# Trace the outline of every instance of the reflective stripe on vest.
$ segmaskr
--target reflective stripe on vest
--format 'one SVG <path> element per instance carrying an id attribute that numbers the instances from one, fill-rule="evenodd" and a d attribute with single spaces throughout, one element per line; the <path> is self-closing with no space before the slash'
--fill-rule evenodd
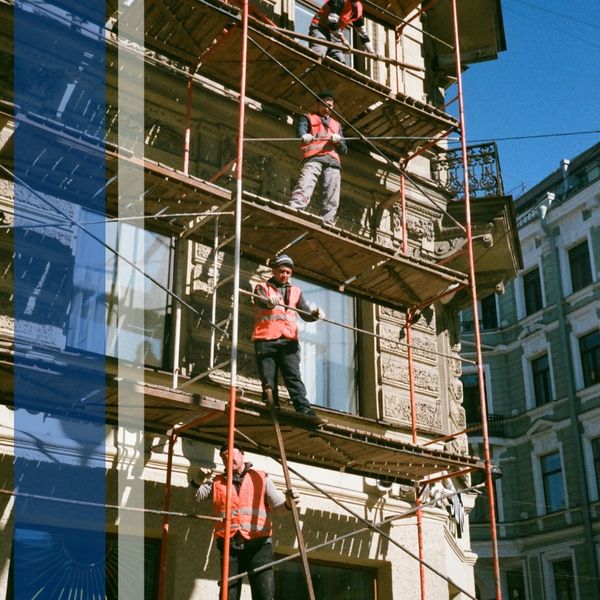
<path id="1" fill-rule="evenodd" d="M 272 309 L 259 308 L 256 313 L 252 341 L 261 340 L 271 340 L 278 339 L 282 337 L 294 340 L 298 339 L 298 335 L 297 314 L 295 310 L 286 309 L 282 306 L 278 306 Z M 276 298 L 279 302 L 283 302 L 278 290 L 267 282 L 259 284 L 265 292 L 266 298 Z M 297 305 L 299 301 L 301 293 L 301 289 L 295 286 L 289 286 L 289 294 L 288 305 L 293 307 Z"/>
<path id="2" fill-rule="evenodd" d="M 328 126 L 324 125 L 320 116 L 315 114 L 305 115 L 309 122 L 309 131 L 314 139 L 310 143 L 301 145 L 304 160 L 317 155 L 321 156 L 330 155 L 339 162 L 339 156 L 331 139 L 332 134 L 339 134 L 341 128 L 339 123 L 330 116 Z"/>
<path id="3" fill-rule="evenodd" d="M 272 527 L 265 502 L 266 480 L 266 473 L 250 469 L 244 476 L 238 493 L 234 485 L 232 489 L 231 537 L 238 533 L 245 539 L 251 539 L 272 536 Z M 213 481 L 213 502 L 215 515 L 224 520 L 214 524 L 214 537 L 224 537 L 225 529 L 226 484 L 227 480 L 225 475 L 218 475 Z"/>

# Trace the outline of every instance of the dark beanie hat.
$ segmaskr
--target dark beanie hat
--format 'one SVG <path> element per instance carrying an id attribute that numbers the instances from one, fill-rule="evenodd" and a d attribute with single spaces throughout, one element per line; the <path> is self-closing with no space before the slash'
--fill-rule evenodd
<path id="1" fill-rule="evenodd" d="M 270 267 L 278 267 L 286 265 L 291 267 L 295 267 L 293 261 L 289 256 L 285 254 L 281 254 L 273 258 L 270 262 Z"/>

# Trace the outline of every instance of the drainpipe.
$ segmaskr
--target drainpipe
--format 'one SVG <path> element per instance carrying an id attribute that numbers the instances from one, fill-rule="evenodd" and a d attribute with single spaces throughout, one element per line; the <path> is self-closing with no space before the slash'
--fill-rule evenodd
<path id="1" fill-rule="evenodd" d="M 591 568 L 590 580 L 597 591 L 592 597 L 600 598 L 600 585 L 598 565 L 592 527 L 588 480 L 585 468 L 583 446 L 581 438 L 581 428 L 578 416 L 578 406 L 579 400 L 576 394 L 576 390 L 572 351 L 569 338 L 569 333 L 564 306 L 564 296 L 556 237 L 548 223 L 547 216 L 548 209 L 555 197 L 555 193 L 547 193 L 547 201 L 538 208 L 538 212 L 542 229 L 549 240 L 551 260 L 553 269 L 557 276 L 557 295 L 556 304 L 560 341 L 565 353 L 567 380 L 567 392 L 570 422 L 570 429 L 574 445 L 577 474 L 581 499 L 581 510 L 583 522 L 585 542 L 588 550 Z M 563 167 L 565 173 L 567 168 Z"/>

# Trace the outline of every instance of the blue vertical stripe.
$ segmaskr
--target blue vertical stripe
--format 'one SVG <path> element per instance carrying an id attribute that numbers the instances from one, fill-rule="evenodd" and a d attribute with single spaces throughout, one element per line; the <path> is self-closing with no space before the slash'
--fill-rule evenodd
<path id="1" fill-rule="evenodd" d="M 51 0 L 45 3 L 17 1 L 14 8 L 14 96 L 16 128 L 13 145 L 15 222 L 14 239 L 14 280 L 15 354 L 14 363 L 15 491 L 12 584 L 15 599 L 104 598 L 106 593 L 105 574 L 105 418 L 105 248 L 75 225 L 83 209 L 105 216 L 105 158 L 105 87 L 104 0 Z M 68 344 L 73 338 L 85 340 L 77 349 Z M 95 227 L 92 234 L 103 239 L 104 227 Z M 82 284 L 81 272 L 92 274 Z M 48 226 L 27 228 L 34 223 Z"/>

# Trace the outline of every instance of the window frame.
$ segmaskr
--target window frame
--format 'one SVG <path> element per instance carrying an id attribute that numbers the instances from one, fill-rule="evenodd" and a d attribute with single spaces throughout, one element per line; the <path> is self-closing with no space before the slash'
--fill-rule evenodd
<path id="1" fill-rule="evenodd" d="M 544 301 L 542 287 L 542 274 L 538 265 L 522 275 L 522 280 L 523 294 L 525 317 L 537 313 L 544 308 Z M 535 274 L 535 279 L 531 279 Z"/>
<path id="2" fill-rule="evenodd" d="M 571 246 L 566 250 L 570 281 L 571 293 L 575 293 L 592 284 L 594 280 L 592 265 L 592 255 L 587 237 Z M 572 253 L 585 248 L 585 252 L 580 252 L 579 256 Z"/>
<path id="3" fill-rule="evenodd" d="M 545 515 L 557 512 L 567 509 L 567 503 L 566 488 L 564 478 L 564 472 L 562 458 L 560 450 L 556 450 L 543 454 L 538 457 L 540 468 Z M 560 486 L 562 497 L 562 505 L 551 497 L 553 496 L 551 483 L 556 480 L 560 482 Z M 558 461 L 558 468 L 554 467 L 550 469 L 545 468 L 545 460 L 556 457 Z"/>
<path id="4" fill-rule="evenodd" d="M 596 329 L 577 338 L 579 351 L 579 358 L 580 360 L 583 385 L 586 388 L 600 383 L 600 329 Z M 582 346 L 582 342 L 591 336 L 597 336 L 596 344 L 593 347 L 584 349 Z"/>
<path id="5" fill-rule="evenodd" d="M 530 368 L 533 394 L 533 398 L 535 403 L 535 407 L 540 407 L 554 401 L 552 379 L 551 362 L 549 353 L 545 353 L 530 359 Z M 540 396 L 537 376 L 541 373 L 546 373 L 545 383 L 544 387 L 547 393 L 547 400 L 540 402 Z M 544 358 L 547 361 L 545 370 L 536 370 L 536 363 Z"/>

